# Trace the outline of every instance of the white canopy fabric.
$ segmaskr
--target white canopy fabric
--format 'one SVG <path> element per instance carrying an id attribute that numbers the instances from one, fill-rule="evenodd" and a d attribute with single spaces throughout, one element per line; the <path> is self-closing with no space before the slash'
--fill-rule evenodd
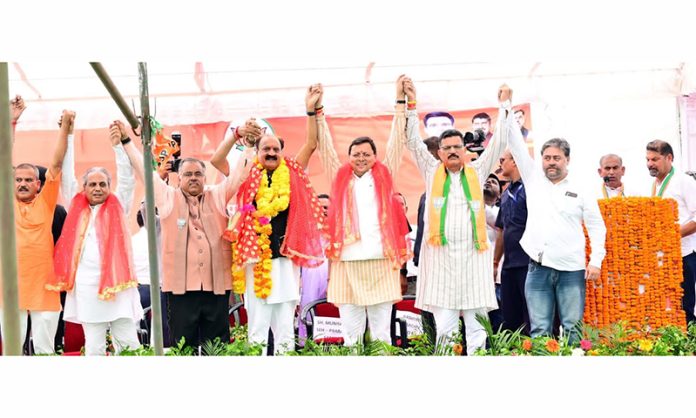
<path id="1" fill-rule="evenodd" d="M 612 151 L 623 155 L 628 169 L 627 178 L 642 182 L 649 181 L 644 166 L 644 146 L 649 140 L 660 138 L 674 144 L 677 162 L 685 169 L 696 169 L 696 145 L 689 147 L 696 133 L 689 133 L 687 101 L 678 99 L 696 90 L 696 68 L 695 64 L 676 62 L 442 62 L 437 63 L 320 61 L 278 62 L 257 60 L 253 63 L 215 62 L 148 62 L 149 89 L 156 118 L 165 125 L 179 125 L 209 123 L 251 117 L 290 117 L 304 115 L 304 91 L 311 83 L 324 83 L 326 112 L 333 116 L 365 116 L 389 113 L 393 109 L 394 82 L 401 73 L 414 78 L 418 93 L 419 110 L 458 110 L 496 106 L 496 92 L 499 84 L 506 83 L 514 89 L 514 103 L 531 103 L 531 119 L 536 147 L 551 137 L 560 136 L 569 140 L 573 150 L 571 166 L 580 163 L 595 166 L 599 156 Z M 76 110 L 79 116 L 79 127 L 85 129 L 104 127 L 116 118 L 121 118 L 120 113 L 88 62 L 19 62 L 10 64 L 10 92 L 23 96 L 32 110 L 24 115 L 18 130 L 47 130 L 55 128 L 56 117 L 64 107 Z M 127 101 L 139 110 L 137 62 L 101 62 Z M 696 130 L 693 116 L 691 132 Z"/>

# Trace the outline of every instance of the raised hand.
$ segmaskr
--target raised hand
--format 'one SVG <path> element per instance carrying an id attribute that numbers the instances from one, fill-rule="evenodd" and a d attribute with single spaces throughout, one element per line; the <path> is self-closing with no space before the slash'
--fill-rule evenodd
<path id="1" fill-rule="evenodd" d="M 111 142 L 112 146 L 116 146 L 121 143 L 121 133 L 118 125 L 114 121 L 109 127 L 109 138 Z"/>
<path id="2" fill-rule="evenodd" d="M 237 132 L 239 136 L 245 140 L 247 146 L 252 146 L 260 139 L 264 132 L 264 130 L 256 123 L 255 118 L 251 118 L 246 121 L 244 125 L 238 127 Z"/>
<path id="3" fill-rule="evenodd" d="M 396 100 L 404 100 L 405 98 L 404 81 L 407 77 L 403 74 L 397 78 L 396 85 Z"/>
<path id="4" fill-rule="evenodd" d="M 307 92 L 305 98 L 306 112 L 312 112 L 318 107 L 319 107 L 318 103 L 320 99 L 321 95 L 321 91 L 320 84 L 314 84 L 308 87 Z"/>
<path id="5" fill-rule="evenodd" d="M 407 97 L 408 101 L 415 101 L 416 99 L 416 91 L 415 86 L 413 82 L 410 77 L 404 77 L 404 91 Z"/>
<path id="6" fill-rule="evenodd" d="M 498 94 L 498 99 L 499 103 L 503 104 L 507 101 L 511 101 L 512 97 L 512 92 L 513 92 L 511 88 L 505 84 L 504 84 L 499 87 Z"/>
<path id="7" fill-rule="evenodd" d="M 62 129 L 60 130 L 68 133 L 66 134 L 72 134 L 74 127 L 74 122 L 76 114 L 74 111 L 67 110 L 63 110 L 61 117 L 57 125 Z"/>
<path id="8" fill-rule="evenodd" d="M 319 82 L 316 86 L 317 89 L 319 94 L 319 97 L 315 105 L 315 109 L 321 108 L 322 107 L 323 93 L 323 85 L 320 83 Z"/>
<path id="9" fill-rule="evenodd" d="M 26 109 L 26 105 L 23 99 L 20 95 L 16 95 L 16 97 L 12 100 L 10 102 L 11 119 L 12 123 L 16 123 L 25 109 Z"/>
<path id="10" fill-rule="evenodd" d="M 120 139 L 122 140 L 128 138 L 128 132 L 126 127 L 124 123 L 123 122 L 119 120 L 114 120 L 113 125 L 117 126 L 119 130 L 120 134 Z"/>

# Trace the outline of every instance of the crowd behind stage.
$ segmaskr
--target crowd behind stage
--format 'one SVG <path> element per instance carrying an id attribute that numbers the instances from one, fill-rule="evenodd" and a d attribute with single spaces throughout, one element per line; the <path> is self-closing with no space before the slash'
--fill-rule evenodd
<path id="1" fill-rule="evenodd" d="M 687 322 L 694 321 L 696 262 L 696 179 L 673 165 L 674 151 L 667 141 L 645 138 L 646 167 L 654 181 L 651 185 L 623 184 L 624 166 L 620 155 L 607 153 L 600 158 L 597 173 L 582 173 L 583 183 L 567 175 L 572 145 L 563 137 L 545 141 L 535 159 L 530 156 L 526 142 L 534 135 L 525 126 L 525 111 L 512 105 L 512 90 L 504 84 L 498 91 L 499 112 L 496 122 L 486 113 L 474 114 L 471 133 L 456 130 L 454 117 L 446 112 L 432 112 L 419 119 L 415 81 L 402 74 L 395 83 L 395 110 L 385 154 L 379 156 L 373 138 L 356 137 L 347 149 L 335 149 L 322 102 L 325 88 L 319 83 L 306 88 L 306 139 L 296 156 L 284 153 L 284 142 L 263 119 L 249 118 L 244 124 L 231 124 L 209 164 L 224 177 L 218 184 L 207 185 L 206 179 L 215 176 L 200 159 L 175 155 L 153 173 L 158 262 L 165 346 L 175 345 L 183 338 L 187 346 L 197 347 L 207 340 L 230 341 L 228 310 L 234 300 L 243 299 L 248 318 L 248 341 L 267 345 L 272 334 L 273 353 L 281 354 L 304 344 L 307 332 L 298 315 L 306 304 L 324 298 L 339 309 L 344 345 L 357 345 L 368 327 L 371 339 L 389 342 L 392 305 L 412 294 L 432 342 L 452 345 L 462 316 L 467 354 L 486 346 L 486 332 L 475 316 L 487 314 L 495 329 L 522 330 L 527 336 L 552 335 L 559 324 L 575 344 L 584 309 L 586 280 L 598 280 L 605 252 L 606 229 L 597 200 L 647 195 L 677 201 L 683 263 L 682 304 Z M 64 322 L 80 324 L 85 334 L 85 355 L 105 355 L 109 331 L 116 351 L 139 348 L 138 327 L 151 297 L 145 204 L 131 214 L 136 183 L 144 181 L 143 159 L 132 134 L 119 119 L 113 121 L 104 140 L 112 144 L 116 173 L 97 166 L 76 174 L 73 130 L 80 122 L 74 111 L 62 111 L 52 160 L 47 167 L 15 161 L 14 180 L 20 330 L 28 335 L 28 353 L 54 354 L 62 344 Z M 410 153 L 426 185 L 418 205 L 417 226 L 407 222 L 408 204 L 394 182 L 404 153 Z M 315 191 L 305 171 L 313 153 L 317 152 L 333 187 L 323 195 Z M 18 95 L 10 103 L 13 131 L 27 105 Z M 135 216 L 141 229 L 132 236 L 127 225 Z M 583 223 L 592 243 L 587 264 Z M 422 122 L 428 138 L 420 137 Z M 347 152 L 346 164 L 338 156 Z M 0 305 L 0 330 L 4 316 Z M 67 207 L 57 204 L 60 195 Z"/>

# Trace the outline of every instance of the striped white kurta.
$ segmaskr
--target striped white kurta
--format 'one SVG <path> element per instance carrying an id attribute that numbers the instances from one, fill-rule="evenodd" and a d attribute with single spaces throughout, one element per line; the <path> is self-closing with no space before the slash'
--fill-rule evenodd
<path id="1" fill-rule="evenodd" d="M 461 184 L 460 173 L 449 173 L 452 177 L 445 222 L 445 235 L 449 244 L 442 246 L 433 246 L 428 243 L 430 202 L 432 186 L 436 170 L 441 163 L 432 156 L 420 136 L 418 128 L 418 115 L 415 110 L 407 112 L 407 144 L 426 183 L 426 204 L 424 216 L 424 232 L 420 255 L 419 272 L 416 295 L 416 307 L 429 311 L 431 307 L 458 310 L 485 308 L 492 311 L 498 307 L 495 294 L 492 257 L 493 253 L 493 246 L 490 242 L 486 251 L 478 251 L 475 246 L 469 209 Z M 499 118 L 494 135 L 483 154 L 470 165 L 476 170 L 482 188 L 487 177 L 495 168 L 502 152 L 506 149 L 508 136 L 504 129 L 512 129 L 514 125 L 513 112 L 509 112 L 508 118 Z M 501 116 L 506 113 L 501 109 Z"/>
<path id="2" fill-rule="evenodd" d="M 347 253 L 345 249 L 341 259 L 330 263 L 327 297 L 328 301 L 335 304 L 349 304 L 363 306 L 368 306 L 388 302 L 395 302 L 401 300 L 400 276 L 399 270 L 394 268 L 390 260 L 383 257 L 383 254 L 373 255 L 375 243 L 358 241 L 350 251 L 351 255 L 346 257 Z M 396 173 L 402 157 L 405 134 L 405 123 L 404 104 L 396 106 L 391 132 L 383 162 L 393 177 Z M 320 156 L 323 167 L 328 175 L 333 181 L 341 165 L 327 124 L 323 116 L 317 117 Z M 354 199 L 360 204 L 371 200 L 367 209 L 374 211 L 373 216 L 377 218 L 377 201 L 372 197 L 355 194 L 358 190 L 354 188 Z M 379 226 L 376 222 L 372 227 L 376 229 L 369 232 L 361 231 L 361 236 L 380 236 Z M 367 219 L 361 218 L 359 209 L 358 213 L 361 229 L 368 225 Z M 355 253 L 364 254 L 362 258 Z"/>

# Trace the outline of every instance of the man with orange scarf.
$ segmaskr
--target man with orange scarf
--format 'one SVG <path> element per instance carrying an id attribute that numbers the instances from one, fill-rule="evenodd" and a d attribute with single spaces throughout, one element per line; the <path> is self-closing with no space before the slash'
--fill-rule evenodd
<path id="1" fill-rule="evenodd" d="M 319 145 L 323 165 L 328 175 L 333 178 L 332 193 L 335 198 L 330 207 L 328 219 L 329 239 L 326 255 L 330 262 L 328 301 L 338 306 L 343 326 L 345 345 L 351 346 L 358 342 L 365 329 L 368 318 L 372 339 L 390 343 L 390 323 L 392 304 L 402 299 L 400 280 L 400 268 L 412 255 L 407 236 L 409 232 L 406 216 L 395 191 L 392 176 L 396 173 L 402 156 L 403 142 L 399 137 L 404 135 L 404 108 L 403 75 L 396 82 L 397 96 L 396 111 L 384 163 L 377 161 L 375 143 L 371 138 L 361 137 L 353 140 L 348 149 L 349 162 L 341 165 L 333 145 L 333 141 L 324 117 L 318 117 Z"/>
<path id="2" fill-rule="evenodd" d="M 110 329 L 116 354 L 126 348 L 135 349 L 139 347 L 136 324 L 143 316 L 132 258 L 130 235 L 126 219 L 131 207 L 135 185 L 132 165 L 125 148 L 134 146 L 125 132 L 125 127 L 119 120 L 109 126 L 109 139 L 116 155 L 117 177 L 118 187 L 111 193 L 111 176 L 104 167 L 92 167 L 82 176 L 83 190 L 79 192 L 74 170 L 74 139 L 72 135 L 68 137 L 68 145 L 64 162 L 61 189 L 65 201 L 70 203 L 63 230 L 55 251 L 55 280 L 46 287 L 55 291 L 67 291 L 64 313 L 64 321 L 82 324 L 85 336 L 85 355 L 106 355 L 106 332 Z"/>
<path id="3" fill-rule="evenodd" d="M 462 133 L 456 130 L 445 130 L 439 138 L 439 160 L 435 159 L 421 139 L 418 128 L 418 114 L 415 107 L 407 111 L 407 147 L 411 150 L 419 170 L 426 181 L 426 196 L 424 240 L 422 244 L 416 295 L 416 306 L 434 314 L 438 344 L 447 344 L 458 328 L 459 317 L 462 310 L 465 322 L 467 353 L 472 355 L 476 349 L 485 347 L 486 335 L 482 326 L 476 319 L 477 315 L 486 316 L 486 312 L 498 308 L 495 294 L 491 245 L 487 238 L 482 187 L 488 176 L 497 165 L 499 158 L 506 146 L 510 130 L 519 129 L 509 108 L 510 89 L 504 86 L 499 90 L 500 114 L 494 135 L 482 155 L 475 161 L 467 154 Z M 404 83 L 408 101 L 415 104 L 416 92 L 412 81 L 408 78 Z"/>
<path id="4" fill-rule="evenodd" d="M 297 160 L 283 157 L 284 141 L 271 134 L 264 134 L 256 144 L 257 155 L 248 178 L 240 187 L 236 201 L 237 207 L 225 235 L 233 244 L 233 292 L 243 294 L 248 316 L 248 338 L 249 342 L 267 343 L 269 328 L 273 331 L 274 350 L 277 355 L 294 349 L 294 328 L 293 324 L 295 308 L 299 301 L 300 267 L 316 267 L 322 263 L 321 233 L 324 227 L 323 210 L 304 170 L 316 145 L 316 125 L 314 121 L 315 113 L 308 111 L 308 140 L 298 154 Z M 319 95 L 316 85 L 308 89 L 305 101 L 308 109 L 313 109 Z"/>

